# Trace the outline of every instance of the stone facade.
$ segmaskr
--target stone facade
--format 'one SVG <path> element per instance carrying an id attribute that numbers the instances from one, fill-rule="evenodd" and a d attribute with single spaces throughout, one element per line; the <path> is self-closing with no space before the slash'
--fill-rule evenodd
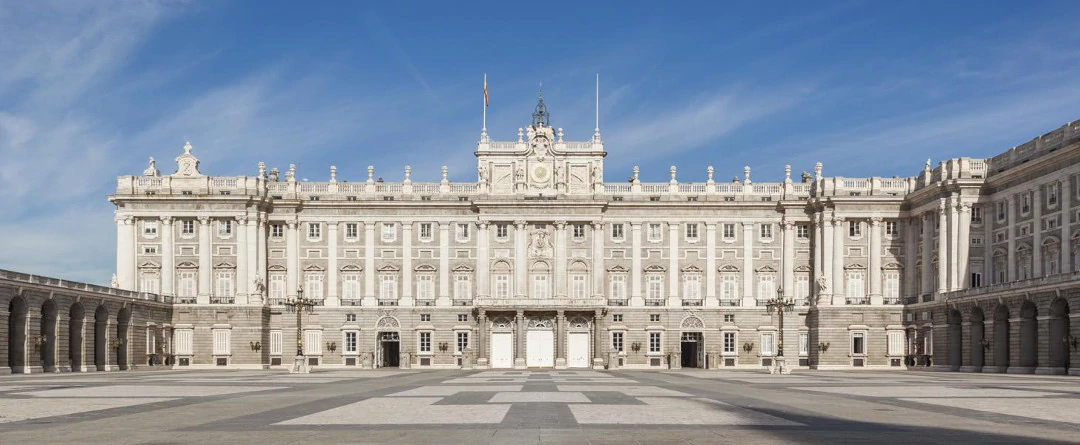
<path id="1" fill-rule="evenodd" d="M 771 365 L 785 336 L 787 365 L 816 368 L 883 368 L 942 361 L 918 349 L 917 326 L 938 331 L 941 319 L 915 320 L 920 312 L 935 314 L 962 292 L 992 288 L 993 264 L 1009 264 L 1003 282 L 1075 271 L 1064 242 L 1073 219 L 1077 147 L 1080 124 L 1072 123 L 1053 133 L 1057 139 L 1023 155 L 1016 149 L 992 159 L 951 158 L 910 178 L 825 178 L 821 163 L 795 181 L 788 167 L 781 182 L 754 182 L 749 166 L 731 182 L 717 182 L 711 165 L 703 182 L 681 182 L 673 165 L 668 183 L 642 183 L 636 166 L 627 182 L 604 182 L 604 146 L 599 130 L 586 142 L 563 141 L 563 130 L 554 128 L 541 99 L 529 127 L 519 129 L 517 141 L 492 142 L 484 131 L 476 148 L 477 182 L 450 182 L 444 166 L 440 183 L 413 182 L 409 166 L 399 182 L 384 181 L 370 166 L 361 182 L 339 180 L 334 166 L 327 182 L 300 181 L 294 165 L 283 173 L 260 164 L 255 176 L 221 177 L 204 175 L 189 143 L 177 160 L 177 172 L 163 177 L 152 162 L 142 176 L 121 176 L 111 201 L 116 205 L 118 287 L 175 297 L 173 347 L 180 366 L 286 367 L 295 355 L 296 317 L 282 305 L 300 295 L 318 303 L 302 324 L 307 359 L 318 366 L 545 367 L 758 367 Z M 1036 189 L 1034 202 L 1043 203 L 1040 193 L 1057 193 L 1057 206 L 989 221 L 1000 199 L 1011 203 L 1021 190 Z M 1065 217 L 1042 236 L 1029 230 L 993 243 L 990 236 L 1055 215 Z M 782 327 L 765 305 L 779 296 L 793 303 Z M 1016 266 L 1024 258 L 1043 258 L 1050 251 L 1064 254 L 1052 268 Z M 1047 172 L 1063 187 L 1049 192 Z"/>

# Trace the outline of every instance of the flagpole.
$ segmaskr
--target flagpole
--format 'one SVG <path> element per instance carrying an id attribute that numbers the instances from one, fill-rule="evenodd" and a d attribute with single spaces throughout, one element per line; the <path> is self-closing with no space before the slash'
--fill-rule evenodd
<path id="1" fill-rule="evenodd" d="M 596 73 L 596 93 L 595 98 L 596 102 L 595 111 L 595 120 L 596 124 L 594 130 L 594 141 L 599 142 L 600 140 L 599 117 L 599 75 L 600 74 Z"/>
<path id="2" fill-rule="evenodd" d="M 487 97 L 487 78 L 485 72 L 484 77 L 484 95 L 483 99 L 482 130 L 482 138 L 486 138 L 486 119 Z"/>

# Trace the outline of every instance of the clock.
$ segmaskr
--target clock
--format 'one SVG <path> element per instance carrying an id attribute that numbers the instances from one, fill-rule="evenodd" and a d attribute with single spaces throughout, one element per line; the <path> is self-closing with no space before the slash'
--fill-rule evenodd
<path id="1" fill-rule="evenodd" d="M 547 166 L 543 164 L 539 164 L 532 168 L 532 176 L 534 180 L 539 182 L 543 182 L 548 180 L 550 171 Z"/>

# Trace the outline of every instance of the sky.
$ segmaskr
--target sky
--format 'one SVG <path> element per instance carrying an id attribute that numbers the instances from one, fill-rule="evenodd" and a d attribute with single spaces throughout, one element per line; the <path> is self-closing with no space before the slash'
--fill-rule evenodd
<path id="1" fill-rule="evenodd" d="M 734 2 L 378 2 L 36 0 L 32 2 L 0 1 L 0 200 L 0 268 L 107 285 L 115 269 L 116 228 L 108 195 L 115 191 L 117 175 L 139 175 L 152 155 L 164 175 L 172 173 L 185 141 L 190 141 L 206 175 L 255 175 L 259 160 L 283 170 L 295 162 L 299 178 L 325 182 L 334 164 L 340 180 L 365 180 L 368 164 L 389 181 L 400 181 L 408 164 L 414 181 L 438 181 L 440 166 L 448 165 L 451 180 L 475 181 L 474 152 L 481 128 L 483 75 L 489 76 L 488 133 L 493 140 L 511 140 L 529 122 L 541 81 L 554 126 L 564 128 L 567 140 L 589 140 L 594 129 L 595 75 L 600 74 L 600 126 L 607 151 L 606 180 L 621 181 L 639 164 L 643 181 L 667 181 L 669 165 L 678 166 L 680 182 L 705 181 L 705 166 L 714 166 L 717 180 L 726 180 L 750 165 L 755 182 L 781 182 L 785 163 L 791 165 L 795 177 L 822 161 L 825 176 L 869 177 L 918 174 L 927 158 L 990 157 L 1080 117 L 1080 27 L 1075 26 L 1075 5 L 1065 1 L 987 2 L 940 1 Z"/>

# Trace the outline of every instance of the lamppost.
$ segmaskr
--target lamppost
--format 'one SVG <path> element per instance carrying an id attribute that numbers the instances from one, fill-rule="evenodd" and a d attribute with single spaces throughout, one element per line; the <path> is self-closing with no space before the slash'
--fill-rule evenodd
<path id="1" fill-rule="evenodd" d="M 790 373 L 787 369 L 783 352 L 784 338 L 784 313 L 794 308 L 794 303 L 793 299 L 783 299 L 783 287 L 777 287 L 777 294 L 775 298 L 766 302 L 766 306 L 768 313 L 772 314 L 774 311 L 778 313 L 779 319 L 779 332 L 777 345 L 776 366 L 780 374 Z"/>
<path id="2" fill-rule="evenodd" d="M 297 353 L 290 373 L 307 373 L 309 372 L 303 350 L 303 342 L 302 315 L 305 310 L 312 314 L 315 303 L 314 299 L 303 298 L 303 286 L 298 286 L 296 298 L 287 300 L 285 305 L 288 310 L 296 313 L 296 327 Z"/>

